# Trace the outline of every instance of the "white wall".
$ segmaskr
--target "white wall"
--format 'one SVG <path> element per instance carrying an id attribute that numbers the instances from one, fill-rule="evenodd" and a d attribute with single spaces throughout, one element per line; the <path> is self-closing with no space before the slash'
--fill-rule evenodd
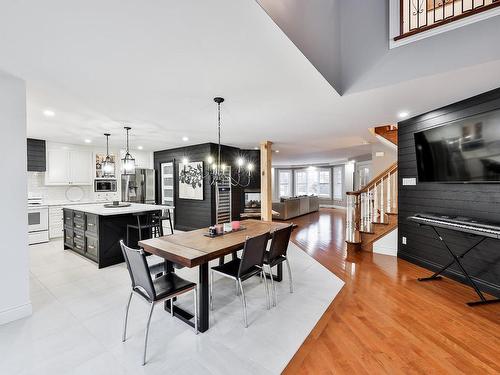
<path id="1" fill-rule="evenodd" d="M 392 148 L 380 142 L 372 144 L 372 178 L 377 176 L 390 166 L 397 161 L 397 149 Z M 384 156 L 377 156 L 377 153 L 379 153 L 382 152 Z"/>
<path id="2" fill-rule="evenodd" d="M 287 36 L 333 87 L 340 93 L 341 81 L 340 31 L 340 0 L 256 0 Z"/>
<path id="3" fill-rule="evenodd" d="M 29 265 L 27 227 L 27 182 L 26 161 L 27 155 L 26 132 L 26 89 L 24 81 L 0 71 L 0 127 L 2 135 L 0 139 L 0 147 L 2 154 L 0 161 L 0 169 L 4 177 L 4 182 L 0 196 L 0 258 L 0 324 L 2 324 L 30 315 L 32 310 L 29 295 Z"/>

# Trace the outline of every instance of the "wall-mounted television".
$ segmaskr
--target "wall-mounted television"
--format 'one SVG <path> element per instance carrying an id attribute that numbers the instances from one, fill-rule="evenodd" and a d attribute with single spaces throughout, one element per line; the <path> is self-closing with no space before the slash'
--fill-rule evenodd
<path id="1" fill-rule="evenodd" d="M 467 183 L 500 183 L 500 110 L 496 110 L 465 118 L 422 131 L 414 134 L 418 175 L 418 182 Z"/>

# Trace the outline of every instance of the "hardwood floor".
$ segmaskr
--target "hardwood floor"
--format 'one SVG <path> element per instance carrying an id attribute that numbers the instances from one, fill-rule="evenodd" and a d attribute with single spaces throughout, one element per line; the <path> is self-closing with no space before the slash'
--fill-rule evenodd
<path id="1" fill-rule="evenodd" d="M 299 227 L 294 232 L 293 241 L 327 268 L 345 281 L 345 286 L 333 302 L 285 369 L 285 374 L 500 374 L 500 304 L 470 307 L 464 303 L 477 297 L 471 288 L 446 278 L 440 281 L 419 284 L 416 278 L 431 272 L 398 258 L 364 252 L 348 254 L 344 240 L 345 232 L 345 211 L 333 209 L 321 209 L 319 213 L 310 214 L 293 220 Z"/>

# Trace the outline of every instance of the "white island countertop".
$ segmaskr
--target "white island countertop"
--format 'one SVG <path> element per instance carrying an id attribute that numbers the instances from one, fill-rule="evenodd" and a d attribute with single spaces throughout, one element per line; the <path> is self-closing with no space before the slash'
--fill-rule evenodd
<path id="1" fill-rule="evenodd" d="M 156 211 L 168 209 L 174 209 L 174 206 L 132 203 L 127 207 L 110 208 L 104 207 L 104 203 L 99 203 L 97 204 L 90 204 L 74 205 L 62 206 L 65 208 L 77 211 L 98 215 L 105 216 L 120 215 L 131 214 L 135 213 Z"/>

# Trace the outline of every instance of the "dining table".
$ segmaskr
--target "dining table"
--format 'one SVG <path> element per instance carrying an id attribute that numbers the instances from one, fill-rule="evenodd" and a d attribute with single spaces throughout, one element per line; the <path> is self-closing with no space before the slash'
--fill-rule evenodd
<path id="1" fill-rule="evenodd" d="M 208 228 L 204 228 L 186 232 L 181 232 L 169 235 L 139 241 L 139 246 L 143 248 L 145 252 L 155 255 L 164 259 L 166 272 L 175 272 L 175 268 L 181 266 L 191 268 L 198 267 L 199 271 L 198 291 L 199 295 L 198 312 L 198 330 L 203 333 L 209 329 L 209 262 L 218 259 L 223 262 L 224 256 L 235 253 L 243 248 L 247 238 L 267 233 L 271 233 L 275 230 L 283 228 L 291 224 L 283 222 L 273 222 L 249 219 L 241 222 L 240 229 L 212 237 L 208 236 Z M 190 325 L 194 327 L 193 314 L 175 305 L 171 306 L 171 301 L 165 301 L 165 308 L 169 313 L 173 307 L 173 315 Z M 277 274 L 268 275 L 277 281 L 282 281 L 282 269 L 281 264 L 277 268 Z"/>

